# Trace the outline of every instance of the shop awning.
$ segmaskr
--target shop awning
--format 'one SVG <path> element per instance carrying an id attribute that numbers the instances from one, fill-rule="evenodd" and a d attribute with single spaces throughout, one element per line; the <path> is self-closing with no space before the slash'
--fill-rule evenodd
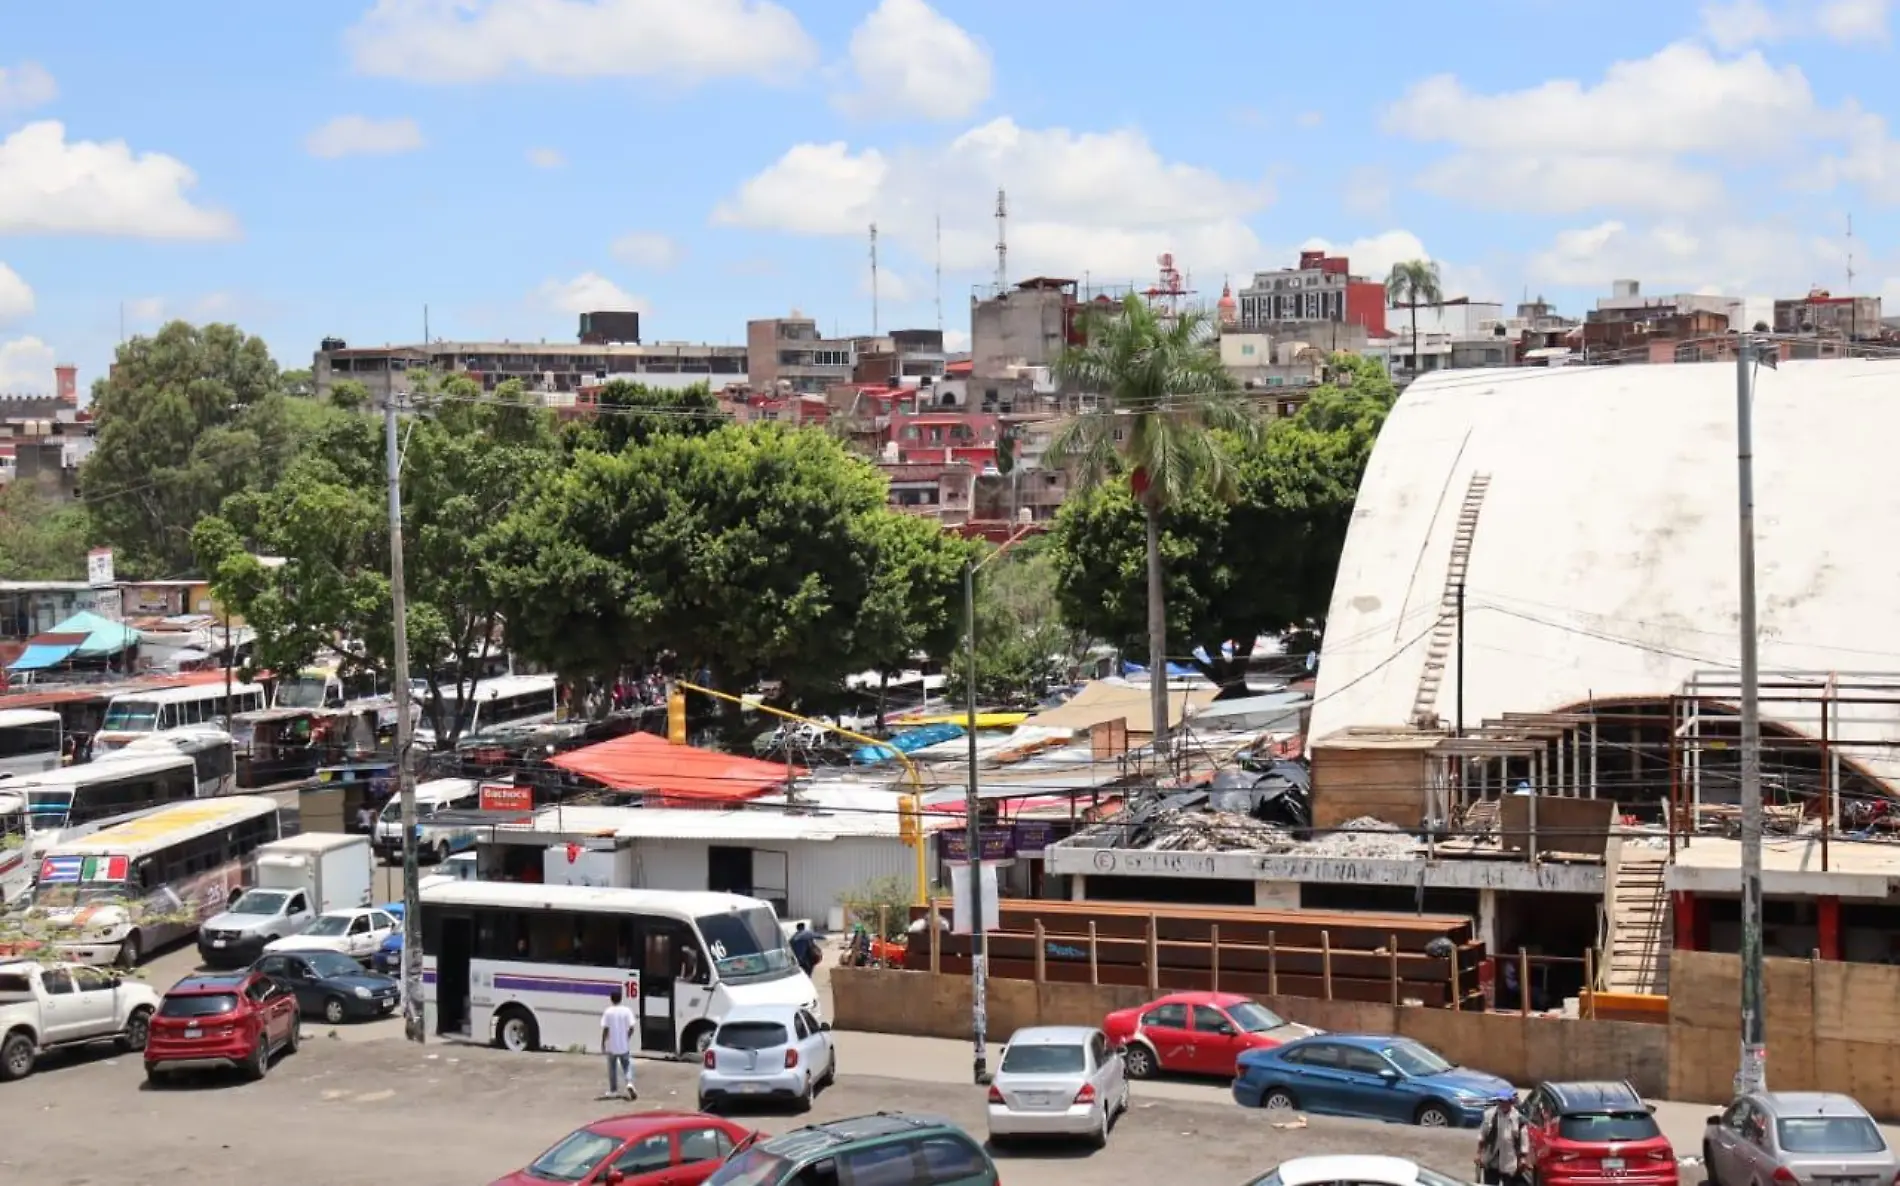
<path id="1" fill-rule="evenodd" d="M 783 787 L 788 777 L 806 773 L 800 768 L 671 743 L 650 733 L 635 733 L 552 757 L 552 765 L 593 779 L 614 790 L 648 792 L 661 798 L 705 802 L 731 802 L 748 800 Z"/>
<path id="2" fill-rule="evenodd" d="M 8 665 L 8 669 L 16 671 L 39 670 L 56 666 L 71 657 L 79 647 L 77 642 L 52 644 L 42 643 L 29 644 L 16 660 Z"/>

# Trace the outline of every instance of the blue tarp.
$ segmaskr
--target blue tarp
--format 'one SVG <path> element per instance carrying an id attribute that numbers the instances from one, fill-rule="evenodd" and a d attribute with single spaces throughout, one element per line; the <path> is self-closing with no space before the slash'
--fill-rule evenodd
<path id="1" fill-rule="evenodd" d="M 115 654 L 137 644 L 140 636 L 137 630 L 88 611 L 80 611 L 52 628 L 48 634 L 85 634 L 87 639 L 77 647 L 78 655 L 92 657 Z"/>
<path id="2" fill-rule="evenodd" d="M 17 659 L 9 664 L 9 669 L 17 671 L 38 670 L 55 666 L 66 660 L 79 648 L 76 644 L 29 644 Z"/>
<path id="3" fill-rule="evenodd" d="M 952 723 L 941 723 L 913 728 L 897 733 L 884 744 L 860 746 L 853 756 L 854 763 L 861 765 L 874 765 L 893 759 L 896 750 L 906 754 L 962 736 L 965 732 L 963 726 Z"/>
<path id="4" fill-rule="evenodd" d="M 1168 678 L 1189 677 L 1200 674 L 1198 669 L 1190 665 L 1186 665 L 1170 662 L 1166 664 Z M 1124 661 L 1121 665 L 1122 672 L 1125 676 L 1144 675 L 1148 674 L 1148 667 Z"/>

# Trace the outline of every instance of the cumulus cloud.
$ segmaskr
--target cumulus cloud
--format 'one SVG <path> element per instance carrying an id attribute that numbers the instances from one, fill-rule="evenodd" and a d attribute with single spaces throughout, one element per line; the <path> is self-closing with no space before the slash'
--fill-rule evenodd
<path id="1" fill-rule="evenodd" d="M 239 224 L 230 213 L 194 204 L 188 193 L 197 185 L 196 173 L 176 158 L 158 153 L 136 154 L 125 142 L 68 141 L 62 122 L 42 121 L 24 125 L 0 143 L 0 233 L 57 233 L 110 235 L 159 239 L 216 239 L 236 236 Z"/>
<path id="2" fill-rule="evenodd" d="M 231 319 L 240 304 L 233 293 L 214 291 L 200 296 L 183 300 L 153 295 L 145 296 L 126 301 L 121 309 L 128 324 L 143 327 L 156 327 L 172 320 L 183 320 L 195 323 Z"/>
<path id="3" fill-rule="evenodd" d="M 405 117 L 379 119 L 358 115 L 345 115 L 334 118 L 314 131 L 306 138 L 305 147 L 310 155 L 323 159 L 337 159 L 350 156 L 380 156 L 399 155 L 420 149 L 425 141 L 416 120 Z"/>
<path id="4" fill-rule="evenodd" d="M 633 266 L 649 270 L 662 271 L 673 268 L 685 254 L 680 244 L 665 234 L 648 231 L 634 231 L 615 239 L 611 249 L 615 257 Z"/>
<path id="5" fill-rule="evenodd" d="M 954 120 L 969 116 L 987 99 L 991 91 L 993 68 L 990 52 L 962 28 L 921 0 L 884 0 L 854 31 L 850 45 L 850 60 L 858 89 L 835 97 L 840 109 L 861 118 Z"/>
<path id="6" fill-rule="evenodd" d="M 36 308 L 36 298 L 30 286 L 12 269 L 4 263 L 0 263 L 0 323 L 9 323 L 31 315 Z"/>
<path id="7" fill-rule="evenodd" d="M 567 280 L 550 279 L 542 284 L 536 292 L 538 303 L 547 308 L 569 315 L 577 315 L 584 312 L 621 311 L 648 312 L 647 301 L 629 293 L 617 284 L 595 272 L 588 271 Z"/>
<path id="8" fill-rule="evenodd" d="M 993 265 L 996 234 L 992 213 L 998 188 L 1007 189 L 1009 270 L 1012 278 L 1042 273 L 1120 281 L 1152 276 L 1159 253 L 1172 251 L 1182 266 L 1208 275 L 1256 267 L 1260 243 L 1246 220 L 1271 204 L 1270 184 L 1229 179 L 1210 169 L 1163 158 L 1137 129 L 1082 133 L 1063 128 L 1031 129 L 1002 116 L 933 147 L 855 150 L 843 142 L 799 144 L 745 182 L 714 210 L 715 223 L 815 236 L 862 236 L 874 221 L 884 239 L 925 260 L 935 252 L 933 219 L 942 214 L 942 259 L 947 270 L 989 270 Z"/>
<path id="9" fill-rule="evenodd" d="M 1840 268 L 1841 246 L 1811 232 L 1776 224 L 1664 224 L 1640 227 L 1609 220 L 1560 232 L 1528 261 L 1527 276 L 1535 284 L 1605 287 L 1616 278 L 1637 277 L 1649 285 L 1677 285 L 1733 293 L 1798 291 Z"/>
<path id="10" fill-rule="evenodd" d="M 557 169 L 563 167 L 567 162 L 565 155 L 558 149 L 547 147 L 535 147 L 527 150 L 526 157 L 530 164 L 539 169 Z"/>
<path id="11" fill-rule="evenodd" d="M 37 63 L 27 61 L 11 67 L 0 67 L 0 110 L 22 111 L 42 106 L 57 98 L 57 85 L 52 75 Z"/>
<path id="12" fill-rule="evenodd" d="M 53 369 L 56 363 L 55 352 L 52 347 L 37 337 L 26 336 L 0 343 L 0 393 L 46 393 L 52 390 Z"/>
<path id="13" fill-rule="evenodd" d="M 1430 165 L 1417 180 L 1432 193 L 1495 209 L 1564 213 L 1606 208 L 1677 216 L 1718 206 L 1725 193 L 1720 168 L 1759 166 L 1767 153 L 1816 154 L 1856 133 L 1885 141 L 1885 127 L 1852 106 L 1829 109 L 1818 102 L 1803 72 L 1795 66 L 1775 67 L 1756 51 L 1724 59 L 1701 45 L 1684 41 L 1664 48 L 1648 58 L 1615 62 L 1595 85 L 1559 78 L 1522 90 L 1485 94 L 1469 90 L 1455 75 L 1440 74 L 1415 85 L 1383 115 L 1386 131 L 1420 142 L 1447 144 L 1452 154 Z M 1855 153 L 1865 159 L 1878 149 L 1862 144 Z"/>
<path id="14" fill-rule="evenodd" d="M 687 84 L 722 78 L 788 79 L 817 64 L 817 47 L 790 10 L 766 0 L 456 0 L 381 0 L 344 35 L 355 68 L 363 73 L 425 83 L 485 82 L 525 74 L 578 78 L 651 77 Z"/>
<path id="15" fill-rule="evenodd" d="M 1800 38 L 1820 37 L 1847 45 L 1881 44 L 1889 40 L 1892 0 L 1828 0 L 1818 4 L 1811 0 L 1795 0 L 1772 8 L 1762 0 L 1714 0 L 1703 5 L 1700 12 L 1703 35 L 1720 49 L 1730 50 Z"/>

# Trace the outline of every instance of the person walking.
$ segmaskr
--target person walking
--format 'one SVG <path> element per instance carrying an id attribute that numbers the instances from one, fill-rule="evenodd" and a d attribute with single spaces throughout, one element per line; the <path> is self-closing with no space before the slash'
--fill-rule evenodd
<path id="1" fill-rule="evenodd" d="M 616 987 L 611 993 L 609 1006 L 604 1010 L 601 1020 L 601 1050 L 606 1056 L 608 1068 L 608 1090 L 604 1098 L 613 1098 L 624 1094 L 628 1101 L 637 1100 L 631 1040 L 635 1019 L 633 1011 L 624 1004 L 622 991 Z"/>
<path id="2" fill-rule="evenodd" d="M 810 976 L 821 961 L 822 953 L 818 935 L 801 920 L 790 940 L 790 946 L 795 959 L 806 975 Z"/>
<path id="3" fill-rule="evenodd" d="M 1487 1112 L 1480 1129 L 1478 1153 L 1476 1159 L 1482 1182 L 1487 1186 L 1516 1186 L 1523 1181 L 1522 1174 L 1528 1151 L 1528 1138 L 1515 1096 L 1507 1096 Z"/>

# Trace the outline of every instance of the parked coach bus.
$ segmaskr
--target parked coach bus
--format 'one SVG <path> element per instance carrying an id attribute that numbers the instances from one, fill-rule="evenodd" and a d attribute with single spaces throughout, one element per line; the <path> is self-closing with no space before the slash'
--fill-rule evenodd
<path id="1" fill-rule="evenodd" d="M 131 743 L 105 756 L 108 761 L 130 756 L 181 754 L 191 759 L 195 768 L 198 797 L 205 798 L 233 794 L 237 790 L 234 740 L 230 733 L 208 726 L 160 731 Z"/>
<path id="2" fill-rule="evenodd" d="M 196 799 L 198 786 L 193 759 L 181 753 L 139 754 L 118 753 L 96 761 L 1 783 L 8 791 L 23 795 L 27 802 L 30 855 L 37 856 L 55 844 L 76 839 L 108 825 L 159 807 Z"/>
<path id="3" fill-rule="evenodd" d="M 63 737 L 62 717 L 55 711 L 32 709 L 0 710 L 0 775 L 24 776 L 58 769 L 61 765 Z"/>
<path id="4" fill-rule="evenodd" d="M 34 913 L 42 912 L 57 950 L 67 958 L 94 965 L 136 966 L 145 953 L 193 935 L 203 919 L 217 914 L 254 878 L 256 849 L 280 837 L 278 806 L 273 799 L 251 796 L 231 796 L 170 806 L 100 830 L 80 840 L 54 846 L 41 858 L 32 903 Z"/>
<path id="5" fill-rule="evenodd" d="M 30 887 L 34 868 L 28 860 L 27 845 L 28 818 L 25 797 L 17 792 L 0 790 L 0 909 L 10 906 L 25 896 Z"/>
<path id="6" fill-rule="evenodd" d="M 230 715 L 260 710 L 266 706 L 263 686 L 249 683 L 234 683 L 228 696 L 223 683 L 210 683 L 152 691 L 129 692 L 114 697 L 109 703 L 99 732 L 94 741 L 94 755 L 118 748 L 156 732 L 194 726 L 226 727 L 227 701 Z"/>
<path id="7" fill-rule="evenodd" d="M 421 891 L 425 1025 L 438 1034 L 491 1042 L 511 1050 L 590 1048 L 599 1041 L 600 1013 L 611 990 L 622 989 L 639 1019 L 638 1048 L 657 1053 L 703 1052 L 721 1018 L 735 1006 L 775 1003 L 818 1010 L 817 990 L 793 957 L 772 906 L 757 899 L 728 894 L 449 880 Z"/>

